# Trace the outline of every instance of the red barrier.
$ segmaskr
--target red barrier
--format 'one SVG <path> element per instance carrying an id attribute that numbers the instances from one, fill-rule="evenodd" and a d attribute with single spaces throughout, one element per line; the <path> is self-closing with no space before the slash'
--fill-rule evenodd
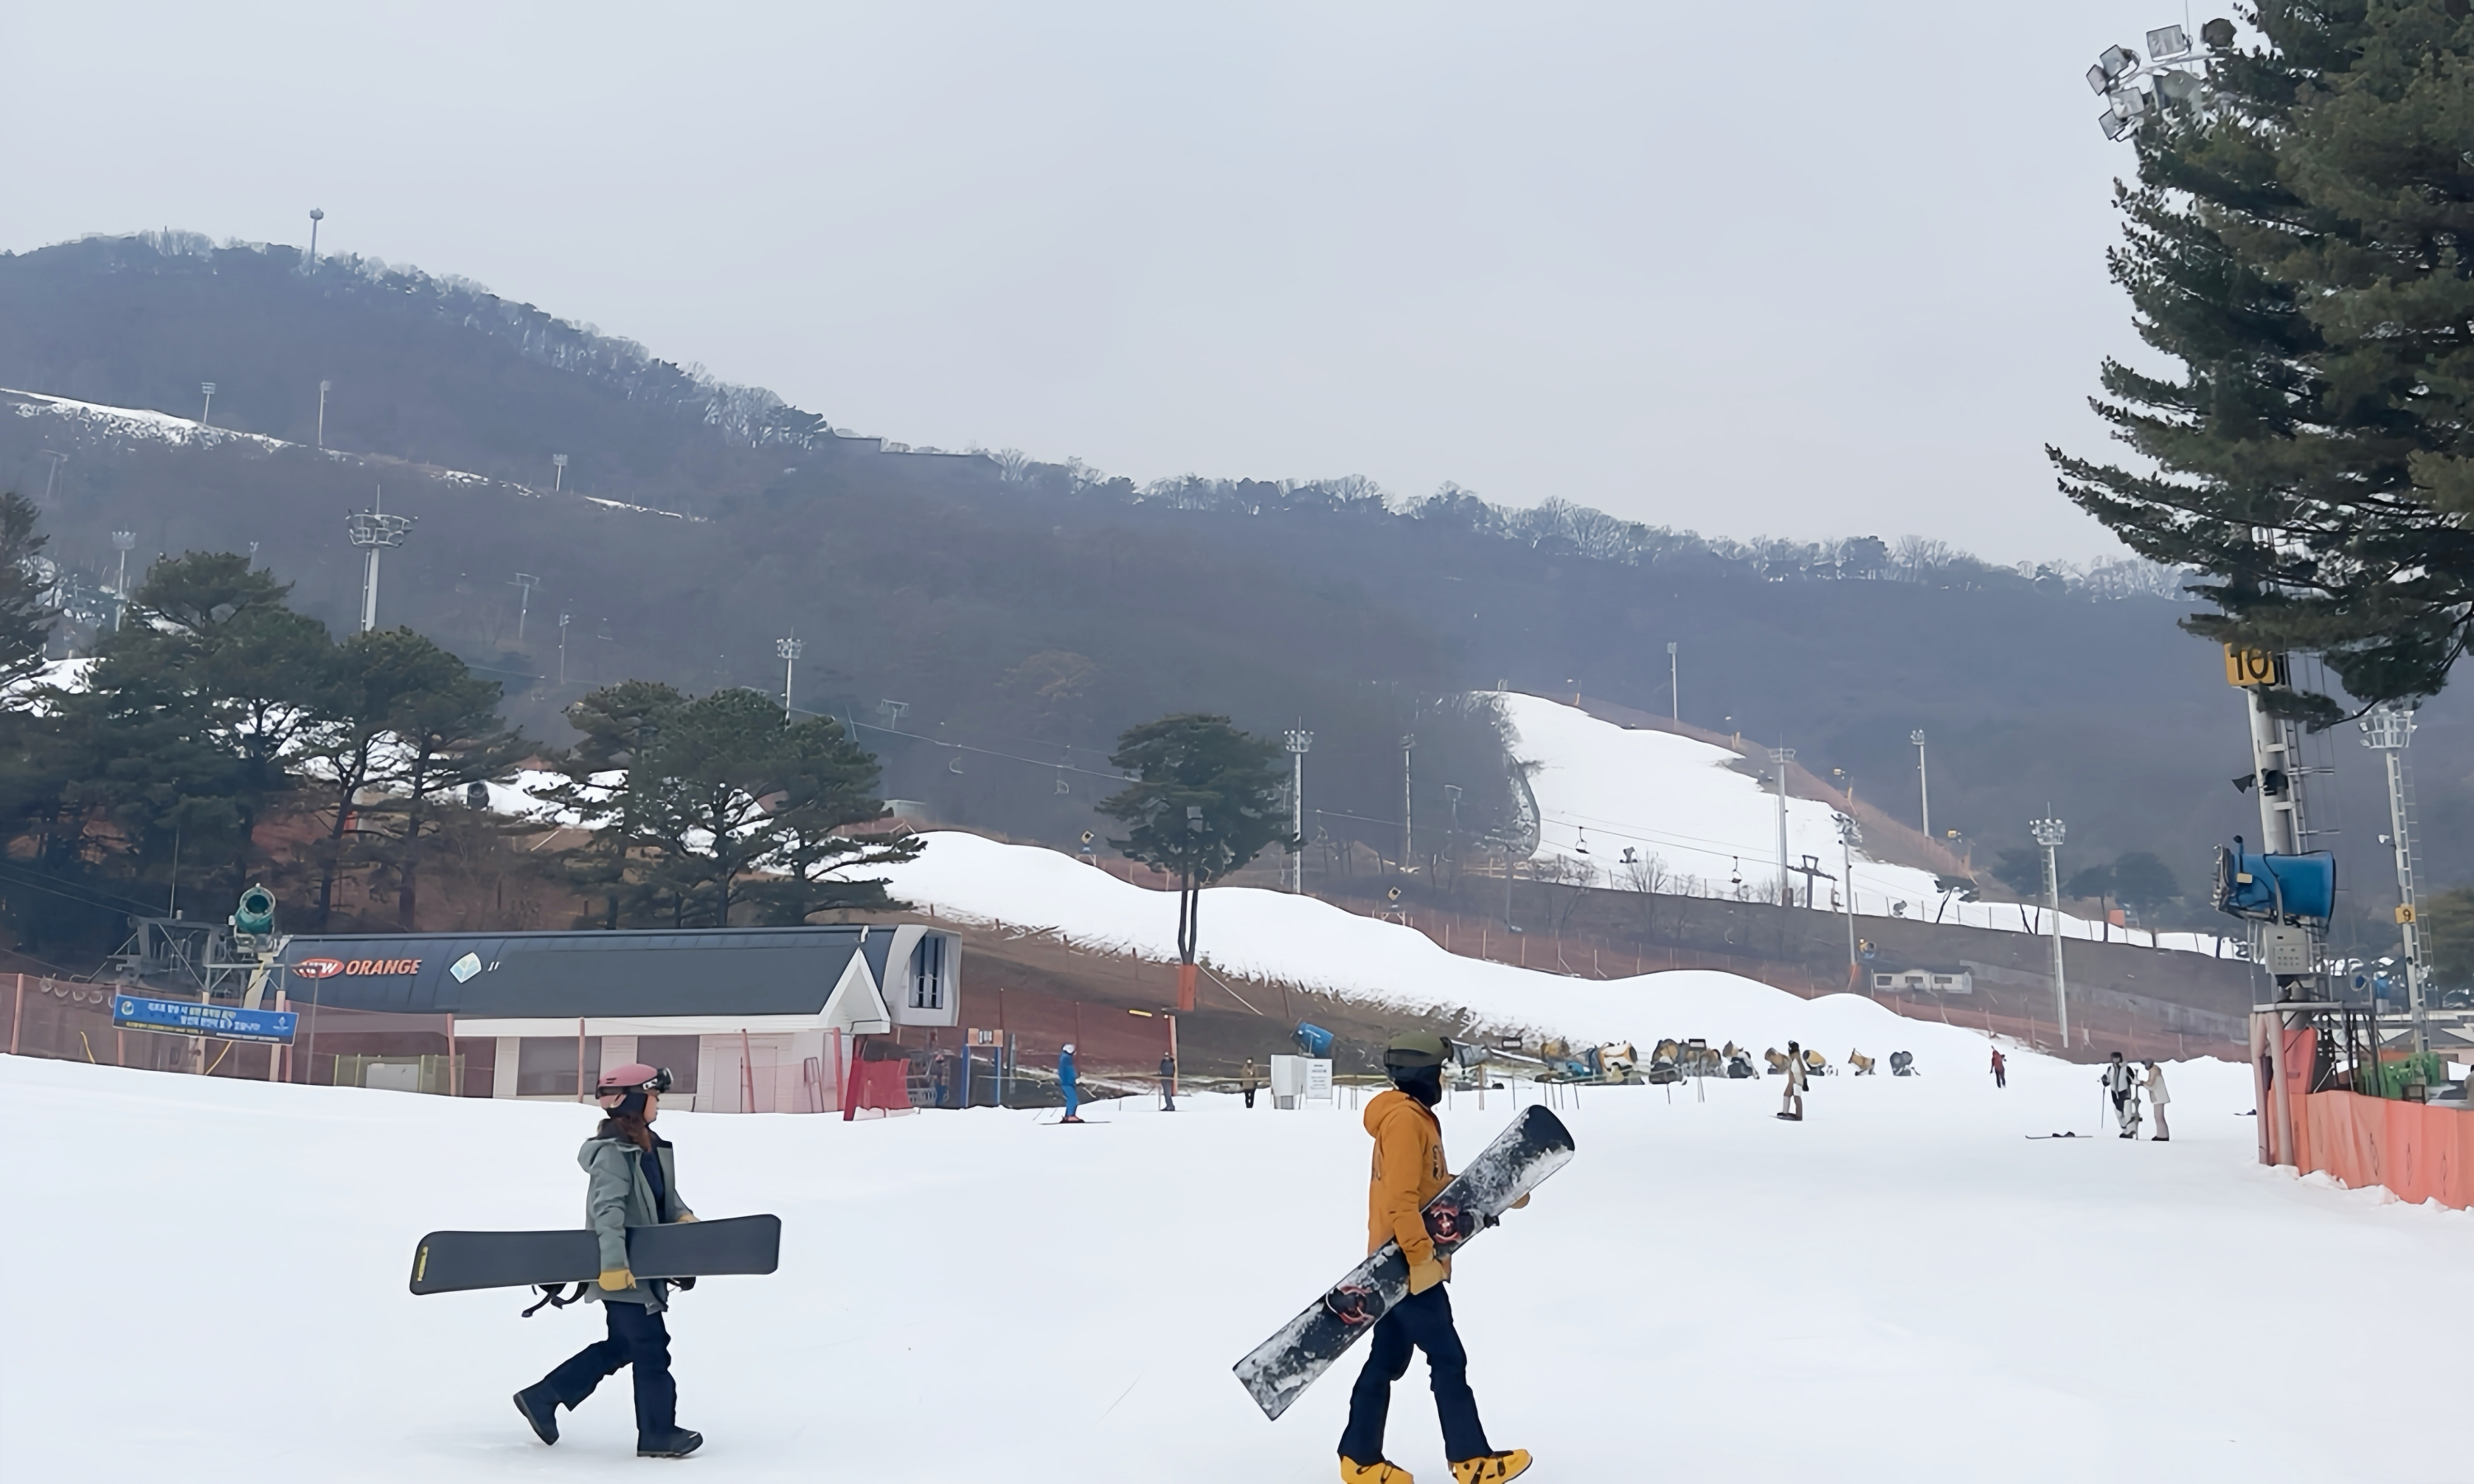
<path id="1" fill-rule="evenodd" d="M 843 1118 L 850 1122 L 861 1109 L 883 1112 L 911 1112 L 908 1084 L 908 1065 L 900 1061 L 877 1062 L 855 1061 L 851 1064 L 844 1090 Z"/>
<path id="2" fill-rule="evenodd" d="M 2297 1169 L 2328 1173 L 2351 1188 L 2383 1185 L 2403 1202 L 2415 1205 L 2434 1199 L 2452 1209 L 2474 1209 L 2474 1116 L 2453 1107 L 2368 1097 L 2346 1091 L 2325 1091 L 2302 1097 L 2294 1138 Z"/>

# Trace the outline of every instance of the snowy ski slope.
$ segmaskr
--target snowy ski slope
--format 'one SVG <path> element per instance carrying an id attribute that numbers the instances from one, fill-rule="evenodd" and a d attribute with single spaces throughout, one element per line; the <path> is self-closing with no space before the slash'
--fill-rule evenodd
<path id="1" fill-rule="evenodd" d="M 1979 1039 L 1908 1021 L 1924 1076 L 1822 1080 L 1800 1126 L 1775 1121 L 1776 1080 L 1586 1091 L 1565 1108 L 1579 1159 L 1457 1262 L 1453 1295 L 1492 1437 L 1538 1452 L 1537 1479 L 2084 1481 L 2093 1470 L 2173 1480 L 2442 1477 L 2461 1449 L 2461 1343 L 2447 1324 L 2296 1324 L 2310 1273 L 2377 1273 L 2395 1287 L 2446 1294 L 2474 1283 L 2474 1222 L 2257 1168 L 2245 1070 L 2223 1063 L 2173 1067 L 2172 1144 L 2021 1137 L 2097 1126 L 2095 1071 L 2014 1051 L 2011 1089 L 1992 1089 Z M 1226 1369 L 1362 1252 L 1367 1139 L 1347 1108 L 1280 1113 L 1205 1095 L 1164 1116 L 1139 1102 L 1089 1106 L 1090 1127 L 1045 1127 L 1046 1114 L 979 1110 L 877 1121 L 664 1114 L 686 1193 L 707 1216 L 773 1210 L 787 1223 L 780 1274 L 705 1282 L 671 1313 L 683 1423 L 706 1433 L 700 1480 L 1086 1481 L 1156 1475 L 1204 1483 L 1329 1479 L 1353 1356 L 1276 1424 L 1264 1422 Z M 577 1225 L 590 1109 L 200 1079 L 0 1057 L 0 1110 L 16 1140 L 0 1274 L 0 1476 L 14 1480 L 539 1480 L 640 1472 L 624 1376 L 604 1385 L 547 1451 L 527 1435 L 507 1398 L 601 1328 L 587 1306 L 520 1320 L 512 1292 L 412 1299 L 403 1287 L 415 1238 L 426 1230 Z M 1796 1030 L 1837 1053 L 1863 1003 L 1808 1002 L 1712 975 L 1674 975 L 1668 1017 L 1766 1041 Z M 1430 1401 L 1416 1371 L 1395 1391 L 1389 1453 L 1424 1480 L 1447 1478 Z M 1505 1092 L 1443 1110 L 1448 1147 L 1465 1157 L 1512 1113 Z M 2307 1356 L 2307 1389 L 2263 1384 L 2261 1356 Z M 2337 1419 L 2377 1417 L 2376 1442 Z"/>
<path id="2" fill-rule="evenodd" d="M 1541 816 L 1540 858 L 1558 857 L 1602 888 L 1627 885 L 1623 850 L 1657 861 L 1669 881 L 1659 890 L 1708 897 L 1734 897 L 1740 888 L 1755 898 L 1776 900 L 1779 877 L 1778 802 L 1775 793 L 1730 766 L 1741 759 L 1726 749 L 1662 731 L 1627 730 L 1554 701 L 1516 692 L 1491 692 L 1516 731 L 1516 758 L 1538 765 L 1530 779 Z M 1854 899 L 1856 916 L 1899 916 L 2007 931 L 2050 932 L 2052 915 L 2036 906 L 1963 901 L 1937 889 L 1931 872 L 1873 860 L 1858 848 L 1854 862 Z M 1842 874 L 1842 850 L 1833 808 L 1823 801 L 1787 800 L 1788 856 L 1795 861 L 1811 854 L 1833 878 Z M 2220 948 L 2211 935 L 2168 932 L 2156 936 L 2161 947 L 2215 953 Z M 2064 914 L 2060 924 L 2065 937 L 2094 940 L 2104 935 L 2099 923 Z M 1815 887 L 1815 908 L 1830 907 L 1837 885 L 1824 880 Z"/>

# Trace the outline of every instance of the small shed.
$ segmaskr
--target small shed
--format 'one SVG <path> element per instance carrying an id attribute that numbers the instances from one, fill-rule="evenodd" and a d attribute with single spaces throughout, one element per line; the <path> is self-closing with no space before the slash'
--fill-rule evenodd
<path id="1" fill-rule="evenodd" d="M 495 1041 L 489 1079 L 491 1096 L 573 1101 L 605 1066 L 639 1061 L 673 1070 L 672 1105 L 716 1112 L 829 1112 L 860 1038 L 889 1034 L 898 1026 L 949 1027 L 958 1023 L 959 941 L 954 933 L 916 923 L 728 929 L 292 937 L 281 949 L 282 987 L 295 1006 L 451 1018 L 453 1038 Z"/>

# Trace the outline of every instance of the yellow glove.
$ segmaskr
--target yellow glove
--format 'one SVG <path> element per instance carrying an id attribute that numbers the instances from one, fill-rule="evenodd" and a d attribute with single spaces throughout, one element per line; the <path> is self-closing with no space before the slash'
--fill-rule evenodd
<path id="1" fill-rule="evenodd" d="M 675 1219 L 675 1223 L 695 1223 L 700 1219 L 691 1211 L 681 1211 Z"/>
<path id="2" fill-rule="evenodd" d="M 1525 1209 L 1530 1203 L 1531 1197 L 1530 1193 L 1525 1193 L 1510 1205 L 1509 1209 Z"/>
<path id="3" fill-rule="evenodd" d="M 596 1281 L 601 1289 L 611 1292 L 622 1291 L 633 1287 L 637 1284 L 631 1270 L 623 1267 L 602 1271 Z"/>
<path id="4" fill-rule="evenodd" d="M 1431 1258 L 1412 1266 L 1409 1276 L 1409 1292 L 1413 1295 L 1420 1294 L 1449 1279 L 1449 1265 L 1446 1259 Z"/>

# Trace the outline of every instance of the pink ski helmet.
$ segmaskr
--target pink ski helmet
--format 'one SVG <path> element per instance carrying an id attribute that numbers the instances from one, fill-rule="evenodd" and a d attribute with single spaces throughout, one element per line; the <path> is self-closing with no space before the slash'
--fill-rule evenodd
<path id="1" fill-rule="evenodd" d="M 672 1084 L 672 1075 L 667 1068 L 657 1068 L 643 1063 L 631 1063 L 602 1070 L 596 1085 L 596 1094 L 606 1107 L 631 1095 L 662 1092 L 668 1089 Z"/>

